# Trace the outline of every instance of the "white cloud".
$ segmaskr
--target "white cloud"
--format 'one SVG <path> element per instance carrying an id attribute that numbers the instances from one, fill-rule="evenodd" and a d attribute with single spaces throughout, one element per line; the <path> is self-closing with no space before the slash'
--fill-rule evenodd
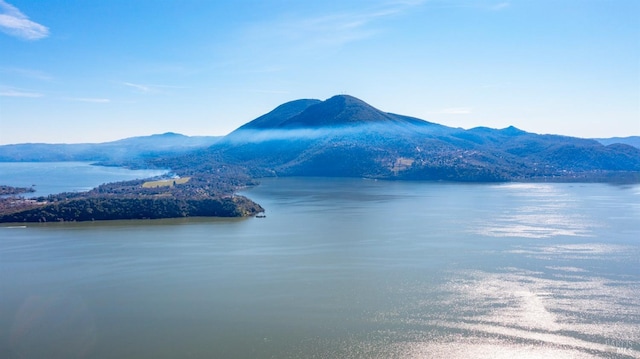
<path id="1" fill-rule="evenodd" d="M 111 100 L 106 98 L 66 98 L 66 100 L 79 102 L 96 103 L 107 103 L 111 102 Z"/>
<path id="2" fill-rule="evenodd" d="M 273 39 L 289 42 L 299 42 L 300 46 L 307 47 L 312 46 L 321 48 L 344 45 L 353 42 L 370 38 L 382 31 L 374 25 L 379 21 L 403 14 L 422 4 L 423 0 L 391 1 L 376 7 L 365 9 L 337 12 L 313 16 L 297 16 L 284 19 L 281 18 L 273 22 L 258 24 L 250 29 L 248 34 L 254 44 L 272 44 Z"/>
<path id="3" fill-rule="evenodd" d="M 50 75 L 41 71 L 23 68 L 9 67 L 0 67 L 0 73 L 11 74 L 26 78 L 44 81 L 49 81 L 54 78 Z"/>
<path id="4" fill-rule="evenodd" d="M 9 89 L 0 89 L 0 96 L 7 97 L 15 97 L 32 98 L 36 98 L 41 97 L 44 95 L 40 93 L 39 93 L 20 90 L 14 89 Z"/>
<path id="5" fill-rule="evenodd" d="M 142 84 L 127 82 L 122 82 L 122 85 L 135 89 L 137 92 L 145 94 L 158 93 L 164 92 L 164 89 L 176 89 L 185 88 L 180 86 L 160 85 L 156 85 Z"/>
<path id="6" fill-rule="evenodd" d="M 491 7 L 491 9 L 497 11 L 502 10 L 510 6 L 510 3 L 508 2 L 501 2 Z"/>
<path id="7" fill-rule="evenodd" d="M 151 87 L 146 85 L 138 84 L 127 82 L 123 82 L 123 85 L 130 87 L 137 90 L 139 92 L 144 93 L 148 93 L 152 91 Z"/>
<path id="8" fill-rule="evenodd" d="M 49 35 L 49 30 L 47 27 L 32 21 L 15 7 L 7 3 L 3 0 L 0 0 L 0 30 L 10 35 L 29 40 L 36 40 L 44 38 Z"/>
<path id="9" fill-rule="evenodd" d="M 417 6 L 422 4 L 426 2 L 428 0 L 394 0 L 386 2 L 389 5 L 398 5 L 413 6 Z"/>

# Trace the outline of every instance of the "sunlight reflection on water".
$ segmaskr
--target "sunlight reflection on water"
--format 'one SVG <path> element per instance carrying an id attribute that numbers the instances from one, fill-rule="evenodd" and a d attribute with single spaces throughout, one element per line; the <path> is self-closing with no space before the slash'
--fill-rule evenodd
<path id="1" fill-rule="evenodd" d="M 456 338 L 448 343 L 426 343 L 420 342 L 403 344 L 399 350 L 401 354 L 396 357 L 409 358 L 449 358 L 453 359 L 472 358 L 510 358 L 534 359 L 543 358 L 567 358 L 578 359 L 601 358 L 600 354 L 592 354 L 588 352 L 614 353 L 630 355 L 634 354 L 629 350 L 625 354 L 625 350 L 607 346 L 596 346 L 592 348 L 586 348 L 578 343 L 567 343 L 563 339 L 558 347 L 542 342 L 518 343 L 511 340 L 468 338 Z M 467 329 L 474 329 L 472 325 Z"/>
<path id="2" fill-rule="evenodd" d="M 415 307 L 406 309 L 407 312 L 429 313 L 429 308 L 451 308 L 438 320 L 429 315 L 416 316 L 406 323 L 418 328 L 436 328 L 436 332 L 459 332 L 460 337 L 453 337 L 450 343 L 424 338 L 400 344 L 402 354 L 398 357 L 417 358 L 427 357 L 440 358 L 511 358 L 592 358 L 612 355 L 617 356 L 639 358 L 640 329 L 637 324 L 640 320 L 640 297 L 640 284 L 632 281 L 612 280 L 596 276 L 578 275 L 588 271 L 573 267 L 550 267 L 551 271 L 569 272 L 575 274 L 569 278 L 555 277 L 549 278 L 549 273 L 531 271 L 514 268 L 502 268 L 503 272 L 466 271 L 451 273 L 451 280 L 441 288 L 444 293 L 439 301 L 425 300 Z M 391 320 L 397 315 L 391 314 L 385 320 Z M 398 313 L 398 319 L 406 314 Z"/>
<path id="3" fill-rule="evenodd" d="M 484 218 L 474 223 L 473 232 L 484 236 L 497 237 L 546 238 L 557 236 L 591 236 L 593 228 L 600 225 L 589 218 L 575 212 L 580 203 L 561 187 L 545 184 L 518 184 L 506 184 L 495 186 L 497 190 L 506 191 L 505 196 L 520 197 L 524 204 L 490 218 Z"/>

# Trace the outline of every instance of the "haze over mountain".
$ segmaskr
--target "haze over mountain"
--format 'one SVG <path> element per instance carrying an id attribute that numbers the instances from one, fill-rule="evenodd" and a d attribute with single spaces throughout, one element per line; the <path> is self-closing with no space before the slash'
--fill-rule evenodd
<path id="1" fill-rule="evenodd" d="M 630 136 L 626 137 L 622 137 L 604 138 L 595 138 L 597 141 L 605 145 L 616 144 L 616 143 L 625 144 L 638 148 L 640 148 L 640 136 Z"/>
<path id="2" fill-rule="evenodd" d="M 174 155 L 210 146 L 217 141 L 220 137 L 206 136 L 187 136 L 170 132 L 148 136 L 132 137 L 110 142 L 100 143 L 66 144 L 32 143 L 5 145 L 0 146 L 0 162 L 43 162 L 66 161 L 98 161 L 109 164 L 140 162 L 150 158 L 168 155 Z"/>
<path id="3" fill-rule="evenodd" d="M 481 182 L 502 181 L 603 181 L 640 182 L 640 149 L 621 143 L 604 145 L 595 140 L 529 133 L 513 127 L 498 129 L 479 127 L 468 130 L 453 128 L 411 117 L 381 111 L 358 99 L 347 95 L 337 95 L 325 101 L 307 99 L 288 102 L 244 125 L 223 138 L 192 138 L 172 133 L 92 145 L 45 145 L 29 144 L 0 147 L 0 154 L 9 147 L 16 155 L 22 153 L 23 157 L 42 155 L 35 160 L 58 156 L 53 150 L 58 149 L 71 160 L 97 160 L 112 165 L 153 166 L 165 168 L 187 179 L 184 183 L 170 182 L 165 186 L 145 187 L 145 181 L 131 181 L 103 185 L 89 192 L 71 195 L 49 196 L 44 203 L 6 201 L 0 207 L 0 221 L 14 222 L 51 220 L 74 221 L 101 219 L 162 218 L 207 215 L 244 216 L 253 215 L 263 210 L 259 205 L 235 193 L 239 188 L 254 185 L 256 177 L 285 176 L 363 177 L 381 179 L 469 181 Z"/>
<path id="4" fill-rule="evenodd" d="M 449 127 L 406 116 L 381 111 L 354 97 L 339 94 L 325 101 L 313 100 L 299 100 L 286 103 L 237 129 L 206 150 L 181 157 L 159 161 L 170 167 L 193 171 L 210 169 L 220 164 L 240 166 L 254 175 L 299 176 L 348 176 L 377 178 L 482 181 L 525 180 L 529 179 L 582 180 L 605 179 L 612 176 L 636 176 L 640 171 L 640 149 L 624 144 L 604 145 L 595 140 L 553 135 L 538 135 L 510 127 L 498 130 L 482 127 L 467 130 Z"/>
<path id="5" fill-rule="evenodd" d="M 449 127 L 415 118 L 381 111 L 353 96 L 339 95 L 326 100 L 304 99 L 288 102 L 244 125 L 224 137 L 190 137 L 174 133 L 131 138 L 99 144 L 24 144 L 0 146 L 0 161 L 93 161 L 103 164 L 135 167 L 154 166 L 173 169 L 183 173 L 223 173 L 227 176 L 316 176 L 341 176 L 398 179 L 449 180 L 466 181 L 551 180 L 607 180 L 613 177 L 640 178 L 640 149 L 631 145 L 637 144 L 637 137 L 606 139 L 584 139 L 555 135 L 540 135 L 509 127 L 502 129 L 479 127 L 467 130 Z"/>

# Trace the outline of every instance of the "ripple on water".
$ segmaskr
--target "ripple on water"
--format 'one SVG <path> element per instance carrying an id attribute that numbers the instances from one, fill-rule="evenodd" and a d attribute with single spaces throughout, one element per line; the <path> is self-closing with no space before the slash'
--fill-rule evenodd
<path id="1" fill-rule="evenodd" d="M 556 266 L 543 271 L 534 271 L 502 267 L 500 272 L 468 271 L 455 271 L 446 283 L 428 293 L 428 288 L 421 296 L 425 299 L 412 302 L 402 309 L 377 316 L 376 320 L 387 323 L 396 322 L 399 327 L 398 333 L 407 333 L 406 328 L 413 328 L 412 335 L 397 334 L 386 352 L 386 357 L 411 358 L 591 358 L 601 357 L 640 358 L 640 297 L 640 282 L 616 280 L 594 276 L 582 268 Z M 554 276 L 553 272 L 565 272 L 573 274 L 570 279 Z"/>
<path id="2" fill-rule="evenodd" d="M 518 183 L 495 186 L 500 190 L 505 190 L 505 196 L 509 196 L 521 198 L 520 206 L 510 208 L 506 211 L 491 214 L 474 222 L 469 232 L 491 237 L 547 238 L 557 236 L 571 236 L 584 237 L 592 235 L 592 230 L 600 225 L 592 218 L 588 218 L 576 211 L 580 205 L 580 201 L 559 187 L 546 184 L 523 184 Z"/>
<path id="3" fill-rule="evenodd" d="M 613 352 L 625 349 L 629 355 L 640 355 L 629 347 L 621 348 L 609 344 L 612 338 L 629 343 L 640 342 L 640 331 L 638 327 L 640 315 L 637 310 L 640 305 L 640 300 L 637 296 L 640 286 L 636 283 L 585 276 L 568 280 L 549 278 L 513 271 L 509 273 L 485 273 L 477 272 L 472 275 L 471 289 L 459 294 L 461 296 L 467 295 L 467 300 L 473 305 L 489 302 L 486 313 L 473 317 L 462 318 L 469 324 L 470 329 L 522 339 L 538 341 L 559 346 L 575 348 L 582 351 Z M 579 337 L 573 334 L 580 333 Z"/>

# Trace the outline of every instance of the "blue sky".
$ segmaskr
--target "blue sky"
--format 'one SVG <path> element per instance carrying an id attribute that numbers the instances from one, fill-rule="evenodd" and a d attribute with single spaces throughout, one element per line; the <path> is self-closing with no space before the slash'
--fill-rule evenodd
<path id="1" fill-rule="evenodd" d="M 98 142 L 171 131 L 191 135 L 222 135 L 288 101 L 303 98 L 325 99 L 341 93 L 353 95 L 384 111 L 409 115 L 454 127 L 484 126 L 501 128 L 513 125 L 526 131 L 584 137 L 640 136 L 640 1 L 632 0 L 444 0 L 294 1 L 132 0 L 83 1 L 0 0 L 0 144 L 30 142 Z"/>

